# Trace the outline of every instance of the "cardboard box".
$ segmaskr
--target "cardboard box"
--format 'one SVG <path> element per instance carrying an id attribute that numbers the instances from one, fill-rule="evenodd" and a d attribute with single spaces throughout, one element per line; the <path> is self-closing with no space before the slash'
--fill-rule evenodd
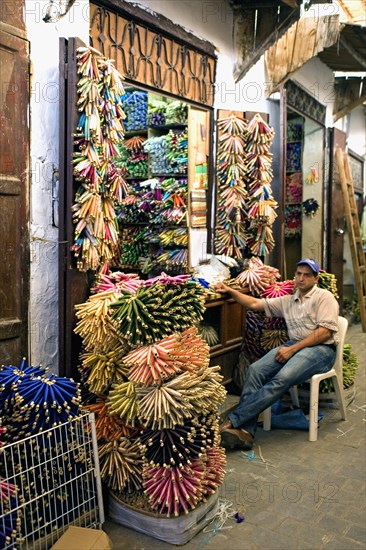
<path id="1" fill-rule="evenodd" d="M 101 530 L 71 526 L 66 531 L 51 548 L 51 550 L 111 550 L 113 546 L 111 540 L 105 532 Z"/>

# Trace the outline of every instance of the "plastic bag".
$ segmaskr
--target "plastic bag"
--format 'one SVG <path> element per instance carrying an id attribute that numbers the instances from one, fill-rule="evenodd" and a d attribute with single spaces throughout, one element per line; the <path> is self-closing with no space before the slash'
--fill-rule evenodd
<path id="1" fill-rule="evenodd" d="M 226 280 L 230 278 L 230 270 L 219 260 L 215 256 L 211 256 L 209 262 L 201 265 L 196 266 L 194 269 L 194 278 L 202 278 L 211 284 L 212 283 L 221 282 Z"/>
<path id="2" fill-rule="evenodd" d="M 272 405 L 271 410 L 271 429 L 288 429 L 309 430 L 309 426 L 310 426 L 308 418 L 305 416 L 304 412 L 301 408 L 297 408 L 288 410 L 283 408 L 281 401 L 278 401 Z M 323 413 L 318 413 L 318 420 L 320 420 L 324 417 Z"/>

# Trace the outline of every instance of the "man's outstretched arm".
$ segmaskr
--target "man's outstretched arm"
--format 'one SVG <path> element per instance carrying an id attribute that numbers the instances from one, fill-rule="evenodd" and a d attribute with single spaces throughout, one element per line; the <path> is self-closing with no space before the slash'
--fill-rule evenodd
<path id="1" fill-rule="evenodd" d="M 250 295 L 243 294 L 239 291 L 235 290 L 221 282 L 220 282 L 215 285 L 215 290 L 220 293 L 227 293 L 240 304 L 249 309 L 260 311 L 264 311 L 264 304 L 263 300 L 254 297 Z"/>

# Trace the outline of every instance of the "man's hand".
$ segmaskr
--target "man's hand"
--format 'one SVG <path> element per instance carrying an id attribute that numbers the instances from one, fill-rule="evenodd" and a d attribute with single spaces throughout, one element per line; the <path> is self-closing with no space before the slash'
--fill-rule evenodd
<path id="1" fill-rule="evenodd" d="M 222 282 L 219 282 L 215 284 L 215 290 L 220 293 L 226 293 L 230 291 L 231 290 L 230 287 Z"/>
<path id="2" fill-rule="evenodd" d="M 293 350 L 291 346 L 287 346 L 289 347 L 282 347 L 278 350 L 276 354 L 275 359 L 282 364 L 284 364 L 297 352 Z"/>

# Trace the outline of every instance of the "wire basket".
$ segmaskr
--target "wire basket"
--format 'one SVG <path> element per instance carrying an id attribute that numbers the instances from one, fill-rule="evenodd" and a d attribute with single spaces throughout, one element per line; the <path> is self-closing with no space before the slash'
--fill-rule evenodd
<path id="1" fill-rule="evenodd" d="M 94 414 L 88 413 L 77 417 L 66 423 L 0 448 L 0 472 L 2 493 L 8 496 L 0 500 L 0 549 L 39 550 L 48 550 L 70 525 L 93 528 L 100 528 L 104 520 L 104 514 L 98 456 Z"/>

